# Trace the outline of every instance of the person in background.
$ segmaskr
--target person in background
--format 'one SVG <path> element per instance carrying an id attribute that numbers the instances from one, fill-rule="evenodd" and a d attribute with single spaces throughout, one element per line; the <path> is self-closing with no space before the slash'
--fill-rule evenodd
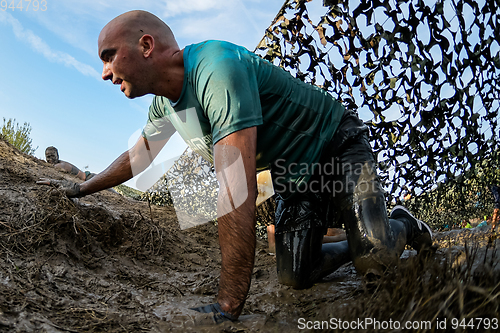
<path id="1" fill-rule="evenodd" d="M 61 170 L 71 174 L 75 176 L 84 181 L 89 180 L 95 174 L 88 172 L 90 171 L 83 172 L 78 168 L 74 165 L 68 162 L 59 159 L 59 156 L 57 148 L 51 146 L 46 148 L 45 153 L 46 161 L 51 164 L 55 167 Z"/>
<path id="2" fill-rule="evenodd" d="M 401 198 L 401 202 L 406 202 L 410 200 L 412 196 L 412 192 L 410 191 L 406 185 L 403 187 Z"/>
<path id="3" fill-rule="evenodd" d="M 472 228 L 471 224 L 466 220 L 463 220 L 461 226 L 463 228 Z"/>

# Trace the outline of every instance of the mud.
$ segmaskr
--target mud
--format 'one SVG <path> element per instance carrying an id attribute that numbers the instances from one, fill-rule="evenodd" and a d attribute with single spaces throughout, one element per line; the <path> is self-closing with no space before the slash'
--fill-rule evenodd
<path id="1" fill-rule="evenodd" d="M 298 331 L 298 318 L 309 320 L 328 320 L 333 316 L 366 315 L 377 306 L 378 296 L 387 304 L 370 280 L 359 276 L 350 263 L 307 290 L 295 290 L 278 284 L 275 267 L 275 257 L 267 252 L 267 243 L 259 238 L 251 289 L 240 321 L 217 326 L 205 325 L 200 315 L 188 308 L 214 302 L 217 294 L 220 260 L 216 225 L 207 224 L 186 230 L 180 230 L 174 210 L 169 207 L 156 207 L 106 191 L 78 199 L 69 199 L 54 188 L 36 185 L 35 181 L 42 177 L 79 181 L 71 176 L 60 172 L 46 162 L 21 153 L 10 145 L 0 140 L 0 332 L 186 332 L 276 332 L 285 330 Z M 441 246 L 432 259 L 434 263 L 454 261 L 455 267 L 467 267 L 467 239 L 471 243 L 477 236 L 462 239 L 456 235 L 442 234 L 437 237 L 436 244 Z M 409 270 L 418 263 L 414 251 L 407 250 L 401 259 Z M 497 241 L 481 231 L 482 248 L 492 248 Z M 476 251 L 481 260 L 495 254 Z M 380 320 L 390 316 L 390 312 L 380 312 L 376 314 Z M 490 269 L 491 281 L 497 279 L 497 269 Z M 406 312 L 399 316 L 405 318 Z"/>

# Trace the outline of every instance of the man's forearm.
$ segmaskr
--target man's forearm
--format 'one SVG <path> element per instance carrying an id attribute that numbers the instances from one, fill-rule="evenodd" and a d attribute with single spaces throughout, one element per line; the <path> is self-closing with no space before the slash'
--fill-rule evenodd
<path id="1" fill-rule="evenodd" d="M 227 311 L 236 316 L 241 313 L 250 286 L 255 256 L 255 196 L 250 194 L 246 201 L 242 206 L 223 216 L 218 218 L 219 239 L 220 243 L 222 259 L 222 263 L 218 301 L 223 310 Z"/>
<path id="2" fill-rule="evenodd" d="M 80 185 L 80 193 L 84 195 L 90 194 L 106 189 L 116 186 L 132 178 L 133 176 L 132 170 L 130 162 L 129 152 L 127 151 L 118 157 L 107 169 L 91 178 L 90 180 L 85 182 Z"/>
<path id="3" fill-rule="evenodd" d="M 221 250 L 222 262 L 218 302 L 224 312 L 228 312 L 237 318 L 242 310 L 250 285 L 255 255 L 255 205 L 257 194 L 256 171 L 256 144 L 257 132 L 256 127 L 250 127 L 233 133 L 220 140 L 214 147 L 214 162 L 218 181 L 220 186 L 217 209 L 218 216 L 219 241 Z"/>
<path id="4" fill-rule="evenodd" d="M 119 185 L 145 170 L 151 163 L 168 141 L 168 138 L 150 143 L 146 139 L 141 136 L 133 147 L 119 156 L 109 167 L 102 172 L 94 176 L 88 181 L 81 184 L 80 191 L 81 195 L 86 195 Z"/>

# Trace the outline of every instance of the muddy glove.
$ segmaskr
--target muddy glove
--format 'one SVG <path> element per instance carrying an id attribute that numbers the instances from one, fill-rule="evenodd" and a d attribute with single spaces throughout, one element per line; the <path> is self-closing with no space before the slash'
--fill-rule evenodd
<path id="1" fill-rule="evenodd" d="M 40 180 L 36 182 L 37 184 L 42 185 L 49 185 L 57 188 L 63 190 L 63 191 L 68 197 L 72 198 L 76 198 L 83 197 L 84 195 L 80 193 L 80 186 L 78 183 L 72 182 L 68 180 L 58 180 L 43 178 L 40 179 Z"/>
<path id="2" fill-rule="evenodd" d="M 224 313 L 218 303 L 214 303 L 214 304 L 207 305 L 194 308 L 190 308 L 190 310 L 193 310 L 202 313 L 212 313 L 213 315 L 212 319 L 215 324 L 219 324 L 225 321 L 236 321 L 237 319 L 238 318 L 228 313 Z"/>

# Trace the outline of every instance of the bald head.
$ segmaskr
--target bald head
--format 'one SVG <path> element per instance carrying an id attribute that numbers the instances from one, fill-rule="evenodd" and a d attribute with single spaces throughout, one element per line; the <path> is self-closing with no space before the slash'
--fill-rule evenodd
<path id="1" fill-rule="evenodd" d="M 122 42 L 136 44 L 143 35 L 150 35 L 154 38 L 156 46 L 162 48 L 174 48 L 178 49 L 178 45 L 170 28 L 160 19 L 156 16 L 148 12 L 139 10 L 134 10 L 120 15 L 109 22 L 102 30 L 99 36 L 99 48 L 104 43 Z"/>
<path id="2" fill-rule="evenodd" d="M 154 15 L 145 11 L 132 11 L 123 14 L 110 21 L 102 30 L 99 36 L 98 47 L 99 56 L 103 63 L 103 71 L 102 76 L 103 80 L 109 80 L 116 85 L 120 85 L 120 89 L 129 99 L 149 94 L 161 95 L 170 98 L 176 98 L 182 90 L 184 75 L 183 51 L 180 50 L 171 30 L 164 22 Z"/>
<path id="3" fill-rule="evenodd" d="M 54 146 L 50 146 L 46 148 L 45 153 L 50 152 L 54 152 L 58 153 L 58 152 L 57 148 L 53 147 Z"/>

